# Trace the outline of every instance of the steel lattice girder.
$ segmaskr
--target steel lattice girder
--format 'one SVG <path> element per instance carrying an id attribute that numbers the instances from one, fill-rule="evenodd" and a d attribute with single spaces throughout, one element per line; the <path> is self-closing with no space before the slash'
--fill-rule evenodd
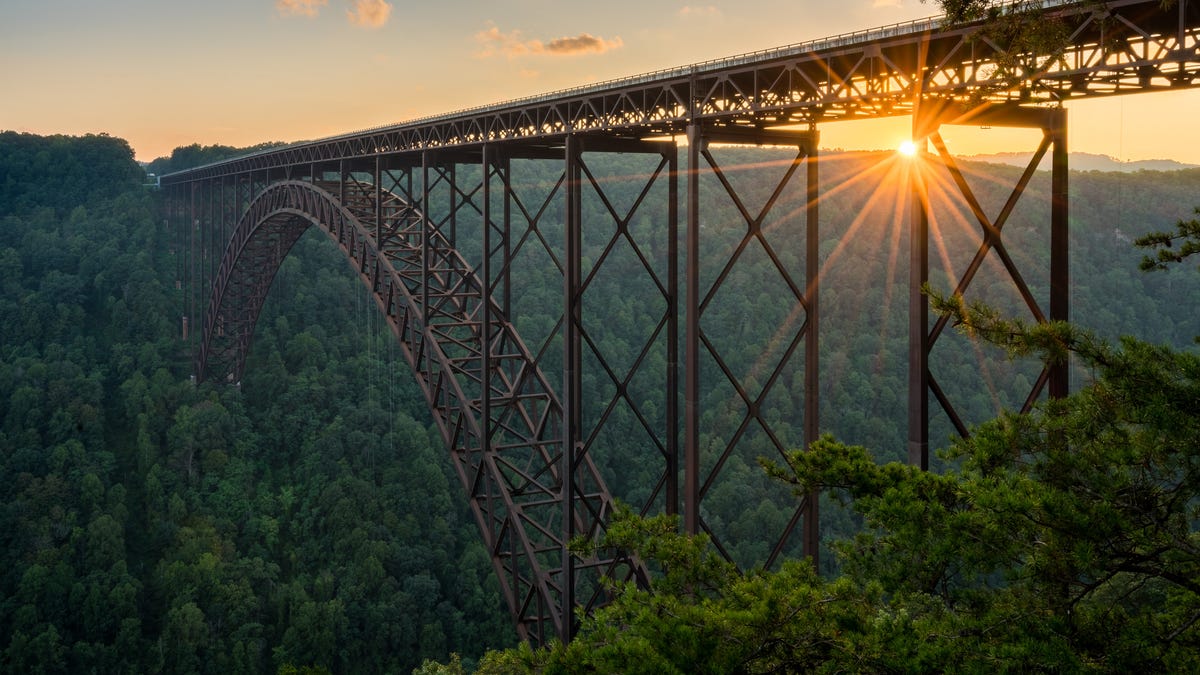
<path id="1" fill-rule="evenodd" d="M 794 446 L 778 434 L 774 426 L 762 413 L 763 402 L 781 385 L 783 373 L 800 362 L 804 370 L 804 418 L 802 439 L 791 439 L 806 445 L 816 440 L 818 434 L 819 384 L 818 353 L 818 195 L 817 148 L 820 136 L 815 130 L 763 132 L 694 126 L 689 129 L 688 191 L 685 285 L 686 308 L 685 353 L 684 528 L 692 535 L 704 530 L 724 557 L 733 560 L 722 539 L 701 516 L 701 504 L 706 494 L 719 479 L 727 459 L 744 442 L 751 427 L 758 427 L 781 460 Z M 789 296 L 780 304 L 792 306 L 805 317 L 791 335 L 778 335 L 787 344 L 754 393 L 730 366 L 701 324 L 708 309 L 751 244 L 763 251 Z M 758 144 L 791 147 L 798 151 L 760 209 L 751 211 L 710 150 L 709 143 Z M 719 182 L 725 195 L 740 214 L 747 228 L 738 243 L 717 264 L 720 269 L 706 289 L 700 287 L 701 239 L 700 177 L 706 168 Z M 804 280 L 797 280 L 782 263 L 762 227 L 802 165 L 806 166 L 805 181 Z M 708 471 L 702 466 L 700 445 L 701 356 L 706 355 L 721 374 L 716 379 L 732 388 L 735 400 L 730 406 L 740 418 L 736 431 L 727 439 Z M 818 505 L 815 494 L 808 494 L 797 505 L 782 532 L 772 534 L 770 554 L 762 564 L 769 566 L 779 561 L 798 525 L 802 525 L 802 553 L 816 561 L 819 546 Z"/>
<path id="2" fill-rule="evenodd" d="M 668 184 L 662 205 L 667 210 L 667 232 L 674 232 L 676 152 L 673 144 L 590 140 L 559 147 L 534 144 L 517 148 L 484 147 L 480 154 L 425 155 L 422 170 L 433 177 L 424 184 L 443 188 L 436 201 L 447 205 L 431 225 L 444 232 L 457 213 L 479 214 L 483 223 L 477 235 L 482 239 L 476 271 L 500 308 L 511 308 L 510 291 L 514 269 L 536 259 L 564 278 L 563 312 L 550 316 L 556 327 L 531 345 L 534 366 L 548 372 L 563 369 L 564 425 L 561 461 L 575 468 L 568 473 L 576 479 L 563 486 L 570 492 L 560 497 L 564 522 L 579 523 L 580 533 L 592 539 L 598 538 L 609 508 L 599 496 L 606 492 L 595 468 L 594 450 L 601 432 L 614 408 L 626 404 L 664 458 L 662 474 L 646 504 L 634 504 L 648 513 L 657 491 L 665 490 L 666 510 L 675 513 L 678 496 L 674 484 L 677 450 L 675 389 L 669 372 L 663 394 L 668 412 L 663 428 L 656 432 L 627 392 L 629 380 L 644 367 L 646 357 L 664 331 L 675 336 L 675 276 L 673 262 L 656 274 L 642 257 L 643 271 L 663 296 L 657 324 L 627 369 L 621 374 L 597 345 L 581 312 L 585 294 L 621 240 L 635 250 L 639 249 L 628 232 L 628 222 L 643 211 L 652 186 Z M 643 182 L 641 198 L 625 213 L 618 213 L 607 198 L 603 180 L 597 179 L 585 155 L 617 152 L 657 156 L 657 167 L 636 180 Z M 613 232 L 586 276 L 581 274 L 579 201 L 590 194 L 605 204 Z M 604 586 L 596 581 L 600 574 L 614 577 L 614 570 L 595 568 L 595 563 L 575 558 L 563 550 L 563 560 L 574 567 L 564 575 L 577 581 L 565 591 L 564 602 L 590 610 L 605 600 Z M 579 415 L 583 355 L 611 381 L 614 393 L 597 420 L 589 422 Z M 514 181 L 514 162 L 533 163 L 552 169 L 545 193 L 527 192 Z M 566 242 L 560 250 L 549 231 L 565 225 L 552 219 L 558 207 L 566 207 Z M 482 163 L 480 174 L 470 174 L 442 161 Z M 570 353 L 563 353 L 563 364 L 557 364 L 555 346 L 560 337 Z M 588 221 L 588 233 L 605 231 L 605 222 Z M 668 233 L 667 259 L 675 260 L 673 238 Z M 675 338 L 666 339 L 666 351 L 673 353 Z M 426 189 L 424 199 L 431 209 L 434 203 Z M 484 348 L 485 358 L 494 351 Z"/>
<path id="3" fill-rule="evenodd" d="M 936 161 L 944 167 L 979 227 L 978 248 L 958 279 L 951 295 L 961 298 L 975 280 L 986 256 L 993 251 L 1032 318 L 1037 322 L 1062 321 L 1069 319 L 1068 190 L 1067 111 L 1060 108 L 1027 108 L 1015 106 L 993 106 L 962 113 L 946 105 L 926 104 L 913 117 L 913 139 L 934 144 Z M 929 466 L 929 393 L 933 396 L 957 432 L 964 437 L 970 435 L 953 402 L 930 371 L 930 354 L 951 320 L 945 314 L 930 326 L 925 288 L 929 279 L 929 213 L 928 186 L 921 171 L 913 173 L 910 251 L 908 452 L 909 462 L 926 470 Z M 998 213 L 988 215 L 941 137 L 941 126 L 978 125 L 1029 128 L 1043 132 L 1041 140 Z M 1051 174 L 1048 308 L 1043 308 L 1033 294 L 1003 240 L 1003 228 L 1048 151 L 1052 157 Z M 1043 366 L 1020 409 L 1027 413 L 1044 393 L 1055 399 L 1069 394 L 1068 364 Z"/>
<path id="4" fill-rule="evenodd" d="M 564 138 L 571 133 L 632 137 L 684 133 L 689 124 L 702 120 L 710 124 L 759 127 L 911 114 L 917 97 L 946 99 L 958 103 L 1060 103 L 1073 99 L 1200 86 L 1200 2 L 1179 0 L 1165 10 L 1159 0 L 1110 0 L 1100 12 L 1090 3 L 1064 3 L 1048 12 L 1068 29 L 1070 44 L 1061 55 L 1008 54 L 982 31 L 982 22 L 949 27 L 933 19 L 653 73 L 647 75 L 315 141 L 299 143 L 161 177 L 162 185 L 277 168 L 403 152 Z M 998 66 L 1003 57 L 1020 65 L 1015 77 Z"/>
<path id="5" fill-rule="evenodd" d="M 645 579 L 645 571 L 634 561 L 569 553 L 567 545 L 575 536 L 600 537 L 613 502 L 591 459 L 584 453 L 570 464 L 572 480 L 563 481 L 565 441 L 562 405 L 497 303 L 483 298 L 481 281 L 424 214 L 400 196 L 343 170 L 339 181 L 281 181 L 267 187 L 253 201 L 237 227 L 214 281 L 196 372 L 232 382 L 240 379 L 254 325 L 277 268 L 298 237 L 314 222 L 327 232 L 346 254 L 401 340 L 402 350 L 423 389 L 464 484 L 521 636 L 536 642 L 571 636 L 575 586 L 587 589 L 590 607 L 602 599 L 600 577 Z"/>
<path id="6" fill-rule="evenodd" d="M 499 271 L 474 269 L 449 246 L 453 217 L 435 222 L 412 204 L 414 191 L 429 205 L 428 180 L 419 192 L 412 187 L 413 161 L 385 171 L 375 158 L 373 171 L 352 170 L 348 162 L 339 164 L 338 179 L 330 182 L 313 166 L 309 180 L 238 179 L 234 185 L 263 186 L 234 231 L 215 276 L 197 372 L 239 380 L 252 330 L 276 269 L 300 234 L 313 222 L 320 223 L 350 258 L 404 344 L 404 353 L 422 385 L 469 494 L 522 636 L 535 641 L 571 635 L 570 612 L 578 579 L 589 576 L 587 606 L 595 605 L 599 573 L 642 576 L 641 567 L 607 559 L 576 561 L 565 549 L 573 534 L 598 535 L 612 505 L 580 429 L 570 430 L 562 408 L 538 368 L 539 360 L 519 341 L 497 300 L 484 301 L 479 289 L 501 284 L 511 257 L 501 256 Z M 808 246 L 816 245 L 816 132 L 743 132 L 695 127 L 689 175 L 689 266 L 699 258 L 690 234 L 699 232 L 691 220 L 698 191 L 691 184 L 703 160 L 747 219 L 748 232 L 725 266 L 734 265 L 770 206 L 757 215 L 746 209 L 705 146 L 705 140 L 793 145 L 799 149 L 785 183 L 802 163 L 808 163 Z M 452 209 L 477 208 L 485 216 L 485 251 L 511 245 L 512 224 L 492 221 L 488 193 L 498 181 L 506 202 L 519 200 L 504 174 L 501 154 L 487 149 L 473 159 L 483 163 L 485 178 L 479 187 L 455 184 L 454 171 L 422 157 L 422 170 L 448 182 Z M 1057 110 L 1011 108 L 978 112 L 966 122 L 1036 126 L 1047 134 L 1037 155 L 1054 148 L 1056 221 L 1065 224 L 1065 122 Z M 815 268 L 802 284 L 779 269 L 807 316 L 805 327 L 795 336 L 783 360 L 791 359 L 802 336 L 806 341 L 806 441 L 816 436 L 816 301 Z M 699 515 L 700 500 L 721 469 L 702 476 L 695 455 L 695 352 L 685 359 L 689 419 L 686 424 L 684 516 L 692 532 L 706 527 Z M 580 189 L 588 184 L 604 199 L 604 189 L 588 169 L 582 143 L 560 150 L 565 168 L 557 187 L 575 194 L 566 199 L 577 210 Z M 708 349 L 720 366 L 722 357 L 704 338 L 698 320 L 721 281 L 701 295 L 688 269 L 688 350 Z M 805 552 L 816 554 L 816 501 L 811 496 L 800 505 L 770 554 L 775 560 L 802 517 Z M 937 136 L 937 126 L 965 121 L 947 107 L 930 106 L 918 118 L 917 134 L 932 137 L 948 167 L 954 164 Z M 565 314 L 572 316 L 571 298 L 580 296 L 588 284 L 580 273 L 577 243 L 562 254 L 566 280 Z M 1004 246 L 999 238 L 1005 215 L 991 219 L 973 206 L 984 233 L 979 255 Z M 743 422 L 769 426 L 757 411 L 759 401 L 721 367 L 747 407 Z M 194 234 L 209 187 L 187 192 L 193 208 L 187 229 Z M 928 354 L 941 326 L 922 337 L 921 368 L 926 379 Z M 598 149 L 644 151 L 653 144 L 607 141 Z M 1050 380 L 1052 396 L 1066 389 L 1052 374 L 1044 374 L 1029 400 Z M 586 327 L 575 317 L 574 337 L 576 354 L 588 337 Z M 1065 255 L 1063 251 L 1053 288 L 1065 289 Z M 1065 304 L 1051 297 L 1051 318 L 1065 318 Z M 671 485 L 671 450 L 663 450 L 668 466 L 661 482 Z M 522 207 L 529 224 L 521 238 L 535 231 L 537 218 Z M 1059 225 L 1053 250 L 1065 249 L 1064 229 Z M 218 191 L 220 198 L 242 199 L 243 190 Z M 578 367 L 564 381 L 569 388 L 578 385 Z M 574 480 L 563 482 L 564 463 L 574 469 Z M 623 375 L 605 366 L 620 391 Z M 627 222 L 630 217 L 609 209 L 615 223 Z M 960 291 L 970 284 L 973 264 L 960 282 Z M 938 393 L 927 378 L 918 391 Z M 471 204 L 477 194 L 484 194 L 482 210 Z M 664 161 L 648 181 L 653 182 L 670 162 Z M 1042 316 L 1026 292 L 1027 302 L 1037 318 Z M 944 408 L 953 417 L 953 407 L 939 395 Z M 620 226 L 604 250 L 622 236 Z M 808 266 L 816 265 L 816 253 L 809 251 Z M 503 241 L 494 246 L 487 239 L 495 234 Z M 546 158 L 544 147 L 528 154 Z M 782 363 L 768 377 L 773 382 Z"/>
<path id="7" fill-rule="evenodd" d="M 645 436 L 663 459 L 663 469 L 644 503 L 636 505 L 645 516 L 661 495 L 666 513 L 677 513 L 679 508 L 678 481 L 678 392 L 676 388 L 678 340 L 678 179 L 679 167 L 677 147 L 673 144 L 605 140 L 582 141 L 573 148 L 576 154 L 572 181 L 579 186 L 580 199 L 586 191 L 602 206 L 612 229 L 603 233 L 598 223 L 588 223 L 588 230 L 593 233 L 597 253 L 588 274 L 575 278 L 571 291 L 580 298 L 597 285 L 607 269 L 615 265 L 620 251 L 628 251 L 636 262 L 635 269 L 651 288 L 641 300 L 661 302 L 660 313 L 645 316 L 654 324 L 640 345 L 635 342 L 628 345 L 634 358 L 623 369 L 603 349 L 594 327 L 581 317 L 576 317 L 580 352 L 586 350 L 603 374 L 598 378 L 612 387 L 607 400 L 598 392 L 589 393 L 593 405 L 604 404 L 593 425 L 581 439 L 583 452 L 591 452 L 600 442 L 600 431 L 617 409 L 623 405 L 630 411 Z M 654 166 L 638 179 L 641 184 L 636 200 L 618 207 L 605 184 L 613 177 L 598 173 L 587 160 L 584 153 L 614 153 L 650 154 L 655 160 Z M 632 394 L 633 378 L 645 371 L 649 357 L 659 340 L 665 341 L 667 368 L 665 386 L 665 423 L 660 430 Z M 665 221 L 659 228 L 665 235 L 665 264 L 657 266 L 648 250 L 649 242 L 639 240 L 630 226 L 634 219 L 657 206 L 651 191 L 665 183 L 666 208 Z M 624 276 L 622 281 L 627 285 L 631 278 Z"/>

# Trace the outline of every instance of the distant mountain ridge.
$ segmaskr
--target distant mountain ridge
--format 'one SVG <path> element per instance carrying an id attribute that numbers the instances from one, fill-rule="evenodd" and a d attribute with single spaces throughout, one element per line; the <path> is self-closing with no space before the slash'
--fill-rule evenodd
<path id="1" fill-rule="evenodd" d="M 1153 171 L 1170 171 L 1199 168 L 1200 165 L 1182 163 L 1174 160 L 1162 159 L 1125 161 L 1106 155 L 1090 153 L 1070 153 L 1069 162 L 1071 170 L 1082 171 L 1120 172 L 1126 173 L 1146 170 Z M 1026 166 L 1034 153 L 1005 152 L 1007 153 L 981 154 L 962 158 L 969 160 L 1022 167 Z M 1048 170 L 1050 159 L 1048 154 L 1042 161 L 1038 168 Z"/>

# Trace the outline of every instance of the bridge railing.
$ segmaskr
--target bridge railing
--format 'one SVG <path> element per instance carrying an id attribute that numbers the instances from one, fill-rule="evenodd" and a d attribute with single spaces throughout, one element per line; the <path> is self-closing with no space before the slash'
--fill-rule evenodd
<path id="1" fill-rule="evenodd" d="M 943 26 L 945 16 L 937 15 L 783 46 L 763 49 L 727 57 L 712 59 L 688 65 L 672 67 L 576 87 L 428 116 L 421 117 L 394 124 L 384 124 L 311 142 L 326 142 L 394 128 L 418 126 L 530 105 L 593 94 L 634 85 L 685 77 L 776 58 L 783 58 L 861 44 L 894 37 L 905 37 Z M 1045 9 L 1077 4 L 1080 0 L 1026 0 L 1022 2 L 992 2 L 996 6 L 1035 5 Z"/>
<path id="2" fill-rule="evenodd" d="M 945 16 L 939 15 L 777 47 L 769 48 L 682 66 L 677 66 L 560 90 L 406 120 L 401 122 L 378 125 L 318 139 L 306 140 L 255 152 L 189 169 L 180 173 L 216 166 L 234 159 L 246 159 L 311 145 L 334 142 L 386 131 L 418 127 L 583 96 L 645 84 L 658 83 L 674 79 L 684 79 L 737 66 L 854 46 L 891 38 L 900 38 L 939 28 L 945 22 Z M 1010 2 L 991 2 L 996 7 L 1026 6 L 1047 9 L 1079 4 L 1080 0 L 1015 0 Z"/>

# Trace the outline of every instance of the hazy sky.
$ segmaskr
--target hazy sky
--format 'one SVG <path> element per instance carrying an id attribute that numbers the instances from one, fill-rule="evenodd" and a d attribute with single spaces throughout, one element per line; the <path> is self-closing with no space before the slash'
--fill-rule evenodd
<path id="1" fill-rule="evenodd" d="M 128 139 L 142 161 L 189 143 L 240 145 L 309 139 L 610 79 L 929 16 L 937 6 L 912 0 L 696 0 L 696 5 L 674 0 L 440 0 L 417 2 L 393 0 L 0 0 L 0 128 L 39 133 L 107 133 Z M 1069 148 L 1127 159 L 1169 158 L 1200 164 L 1200 127 L 1193 119 L 1200 106 L 1200 91 L 1125 97 L 1103 102 L 1082 102 L 1072 107 Z M 821 127 L 824 147 L 893 148 L 906 134 L 908 119 L 881 122 L 828 124 Z M 963 153 L 1034 149 L 1024 136 L 999 131 L 966 130 L 948 142 Z"/>

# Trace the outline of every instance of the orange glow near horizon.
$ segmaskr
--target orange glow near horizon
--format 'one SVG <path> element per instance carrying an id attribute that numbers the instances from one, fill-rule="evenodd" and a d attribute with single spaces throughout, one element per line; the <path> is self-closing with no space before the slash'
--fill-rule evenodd
<path id="1" fill-rule="evenodd" d="M 1017 278 L 1027 271 L 1018 261 L 1014 261 L 1017 277 L 1011 273 L 994 246 L 981 253 L 980 265 L 971 278 L 966 277 L 971 260 L 959 259 L 956 266 L 946 242 L 952 238 L 965 239 L 981 247 L 984 240 L 984 226 L 973 209 L 978 209 L 987 225 L 1003 229 L 1004 222 L 996 222 L 1004 210 L 1001 205 L 1005 200 L 1017 205 L 1022 202 L 1015 181 L 1002 179 L 991 173 L 978 171 L 967 165 L 955 164 L 961 175 L 957 181 L 943 162 L 922 163 L 922 186 L 929 208 L 929 237 L 939 263 L 954 289 L 941 289 L 969 295 L 983 287 L 990 289 L 1001 288 L 1023 309 L 1018 311 L 1028 318 L 1037 319 L 1039 311 L 1044 314 L 1048 297 L 1035 298 L 1038 309 L 1028 307 L 1022 299 Z M 986 389 L 995 412 L 999 413 L 1003 407 L 995 355 L 986 353 L 984 343 L 972 339 L 970 348 L 974 352 L 980 380 Z M 1001 202 L 989 205 L 980 204 L 978 200 L 984 186 L 1000 189 L 1005 196 Z M 1029 142 L 1020 146 L 1031 153 L 1036 149 L 1039 131 L 1035 129 L 1021 129 Z M 944 146 L 945 140 L 939 137 L 944 149 L 954 157 L 954 152 Z M 967 184 L 966 191 L 958 184 L 960 180 Z M 1033 279 L 1023 279 L 1027 283 Z"/>
<path id="2" fill-rule="evenodd" d="M 190 144 L 244 147 L 271 141 L 302 141 L 621 78 L 927 17 L 933 8 L 917 3 L 852 0 L 842 3 L 747 0 L 733 12 L 709 5 L 704 11 L 684 11 L 672 4 L 624 1 L 578 7 L 564 24 L 562 13 L 546 12 L 540 3 L 518 3 L 499 12 L 494 2 L 416 3 L 370 22 L 353 21 L 330 4 L 310 3 L 304 12 L 280 11 L 278 2 L 160 3 L 5 3 L 0 17 L 0 85 L 0 129 L 46 135 L 104 133 L 128 140 L 139 160 L 148 161 Z M 1192 121 L 1200 99 L 1200 87 L 1133 95 L 1069 101 L 1071 150 L 1111 156 L 1121 160 L 1168 159 L 1200 165 L 1200 126 Z M 822 122 L 822 148 L 859 151 L 892 150 L 912 131 L 907 117 Z M 1004 130 L 973 135 L 959 150 L 968 155 L 1009 151 Z M 559 36 L 587 34 L 605 49 L 556 51 L 544 48 Z"/>
<path id="3" fill-rule="evenodd" d="M 879 314 L 868 322 L 877 324 L 879 346 L 892 339 L 893 299 L 909 293 L 905 280 L 896 278 L 906 264 L 903 244 L 914 198 L 920 197 L 929 207 L 929 241 L 932 265 L 946 275 L 947 293 L 961 290 L 973 247 L 983 244 L 984 232 L 960 186 L 936 153 L 926 161 L 911 161 L 923 157 L 915 143 L 911 153 L 898 150 L 879 151 L 866 169 L 822 186 L 820 200 L 860 187 L 868 187 L 866 199 L 855 211 L 832 250 L 824 254 L 819 266 L 818 284 L 840 266 L 852 240 L 864 247 L 860 254 L 883 264 L 882 306 L 865 306 L 866 296 L 852 293 L 839 295 L 839 313 L 847 317 L 859 317 L 863 311 Z M 779 363 L 773 359 L 804 323 L 805 303 L 795 303 L 786 319 L 771 334 L 761 354 L 744 375 L 743 381 L 762 381 Z M 980 268 L 963 291 L 970 296 L 988 289 L 1000 289 L 1019 303 L 1019 292 L 994 247 L 984 254 Z M 968 349 L 973 351 L 979 380 L 997 413 L 1004 405 L 997 369 L 992 365 L 994 357 L 983 345 L 974 341 Z M 1012 182 L 973 170 L 971 166 L 958 166 L 971 191 L 985 189 L 1006 193 L 1016 188 Z M 804 200 L 778 205 L 782 213 L 763 231 L 764 235 L 785 222 L 802 221 L 808 204 Z M 861 157 L 826 155 L 820 159 L 828 166 L 847 161 L 861 161 Z M 1000 204 L 979 206 L 987 222 L 994 223 Z M 967 258 L 951 251 L 968 245 Z M 1020 149 L 1036 150 L 1036 143 L 1031 147 L 1022 143 Z M 723 167 L 727 171 L 750 167 Z M 842 373 L 830 372 L 830 377 L 839 377 Z"/>

